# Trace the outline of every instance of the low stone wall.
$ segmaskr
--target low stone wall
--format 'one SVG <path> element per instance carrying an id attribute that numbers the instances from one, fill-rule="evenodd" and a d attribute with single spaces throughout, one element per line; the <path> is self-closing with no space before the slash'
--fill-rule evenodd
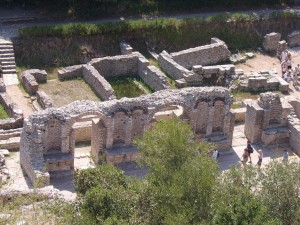
<path id="1" fill-rule="evenodd" d="M 187 49 L 182 51 L 176 52 L 170 54 L 173 58 L 175 62 L 188 69 L 192 69 L 193 64 L 194 65 L 200 65 L 204 66 L 208 65 L 212 65 L 229 60 L 231 53 L 228 49 L 227 45 L 222 41 L 216 38 L 212 38 L 212 44 L 201 46 L 194 48 Z"/>
<path id="2" fill-rule="evenodd" d="M 36 96 L 37 94 L 37 100 L 40 105 L 43 109 L 49 108 L 53 106 L 52 100 L 45 92 L 41 91 L 37 91 Z"/>
<path id="3" fill-rule="evenodd" d="M 246 108 L 236 108 L 238 109 L 234 109 L 230 110 L 235 114 L 235 122 L 243 122 L 245 121 L 246 113 Z"/>
<path id="4" fill-rule="evenodd" d="M 300 45 L 300 30 L 296 31 L 295 31 L 288 35 L 288 43 L 289 47 L 292 47 Z"/>
<path id="5" fill-rule="evenodd" d="M 190 76 L 194 75 L 193 72 L 190 71 L 185 68 L 174 61 L 173 57 L 165 51 L 163 51 L 163 52 L 159 54 L 158 61 L 160 66 L 163 70 L 166 73 L 175 80 L 180 79 L 182 79 L 184 75 Z"/>
<path id="6" fill-rule="evenodd" d="M 29 69 L 31 70 L 27 70 L 22 73 L 25 74 L 32 74 L 30 75 L 34 76 L 35 79 L 37 83 L 46 83 L 47 81 L 47 72 L 45 70 L 33 69 Z"/>
<path id="7" fill-rule="evenodd" d="M 59 80 L 63 80 L 74 79 L 78 77 L 82 77 L 82 66 L 84 65 L 76 65 L 74 66 L 66 67 L 58 71 L 58 76 Z"/>
<path id="8" fill-rule="evenodd" d="M 281 34 L 279 33 L 272 32 L 272 33 L 267 34 L 264 36 L 263 47 L 266 51 L 270 51 L 272 52 L 276 51 L 278 46 L 278 42 L 279 42 L 281 38 Z"/>
<path id="9" fill-rule="evenodd" d="M 89 65 L 84 65 L 82 71 L 83 69 L 83 77 L 86 83 L 89 84 L 94 91 L 98 96 L 104 100 L 111 100 L 116 99 L 116 97 L 113 89 L 109 83 L 105 80 L 93 66 Z"/>
<path id="10" fill-rule="evenodd" d="M 135 54 L 132 54 L 128 55 L 122 55 L 114 56 L 110 57 L 96 58 L 90 61 L 88 64 L 94 67 L 103 77 L 108 78 L 116 76 L 123 76 L 134 75 L 138 73 L 137 68 L 137 64 L 138 56 Z"/>
<path id="11" fill-rule="evenodd" d="M 13 129 L 22 127 L 23 123 L 23 113 L 21 109 L 14 103 L 12 101 L 5 93 L 0 93 L 0 102 L 3 106 L 8 114 L 11 118 L 0 120 L 0 129 L 4 129 L 5 130 L 9 129 Z"/>
<path id="12" fill-rule="evenodd" d="M 24 73 L 21 77 L 21 80 L 24 87 L 27 92 L 32 95 L 36 94 L 36 93 L 38 90 L 38 83 L 37 83 L 35 78 L 34 77 L 34 76 L 28 73 Z"/>
<path id="13" fill-rule="evenodd" d="M 143 80 L 152 90 L 157 91 L 167 89 L 169 88 L 169 84 L 167 80 L 165 75 L 157 68 L 154 66 L 148 66 L 147 69 L 140 74 L 139 75 Z"/>

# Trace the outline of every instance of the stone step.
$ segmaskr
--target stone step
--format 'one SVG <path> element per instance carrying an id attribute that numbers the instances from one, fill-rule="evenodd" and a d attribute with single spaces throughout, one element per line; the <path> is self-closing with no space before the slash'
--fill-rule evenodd
<path id="1" fill-rule="evenodd" d="M 0 49 L 13 49 L 13 45 L 11 44 L 0 44 Z"/>
<path id="2" fill-rule="evenodd" d="M 4 64 L 6 65 L 2 65 L 2 69 L 4 70 L 9 69 L 16 69 L 16 65 L 14 64 Z"/>
<path id="3" fill-rule="evenodd" d="M 14 53 L 14 50 L 12 49 L 0 49 L 0 54 L 7 53 Z"/>
<path id="4" fill-rule="evenodd" d="M 20 137 L 22 130 L 22 128 L 16 128 L 18 129 L 5 130 L 1 130 L 0 133 L 0 140 L 6 140 L 13 137 Z"/>
<path id="5" fill-rule="evenodd" d="M 0 55 L 0 59 L 3 60 L 6 58 L 14 58 L 14 53 L 13 52 L 11 53 L 1 53 Z"/>
<path id="6" fill-rule="evenodd" d="M 15 62 L 15 59 L 13 55 L 13 57 L 9 56 L 5 57 L 6 56 L 1 56 L 0 54 L 0 58 L 2 62 L 6 61 L 9 62 L 7 61 L 14 62 Z"/>
<path id="7" fill-rule="evenodd" d="M 0 148 L 2 149 L 15 150 L 19 150 L 20 146 L 20 137 L 12 137 L 6 140 L 0 140 Z"/>
<path id="8" fill-rule="evenodd" d="M 14 65 L 15 67 L 15 61 L 11 61 L 13 60 L 9 61 L 2 61 L 1 64 L 3 66 L 10 65 Z"/>
<path id="9" fill-rule="evenodd" d="M 2 72 L 4 74 L 15 74 L 16 73 L 16 69 L 3 69 Z"/>

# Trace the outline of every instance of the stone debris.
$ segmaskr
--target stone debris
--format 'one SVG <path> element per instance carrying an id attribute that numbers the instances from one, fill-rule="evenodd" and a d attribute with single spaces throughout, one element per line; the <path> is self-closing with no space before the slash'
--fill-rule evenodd
<path id="1" fill-rule="evenodd" d="M 237 64 L 246 62 L 246 57 L 243 56 L 239 53 L 235 54 L 232 54 L 230 57 L 230 62 L 233 64 Z"/>
<path id="2" fill-rule="evenodd" d="M 288 44 L 290 47 L 294 47 L 300 45 L 300 30 L 296 30 L 298 31 L 294 31 L 288 35 L 288 40 L 287 38 Z"/>
<path id="3" fill-rule="evenodd" d="M 245 52 L 245 56 L 249 59 L 256 57 L 255 56 L 255 54 L 251 52 L 247 52 L 246 54 Z"/>

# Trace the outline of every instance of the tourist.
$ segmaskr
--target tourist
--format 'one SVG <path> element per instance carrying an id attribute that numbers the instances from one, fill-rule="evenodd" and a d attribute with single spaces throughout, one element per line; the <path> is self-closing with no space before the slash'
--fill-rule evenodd
<path id="1" fill-rule="evenodd" d="M 285 74 L 288 68 L 287 61 L 286 60 L 281 62 L 282 77 L 283 78 L 284 78 L 284 74 Z"/>
<path id="2" fill-rule="evenodd" d="M 300 65 L 298 64 L 295 68 L 295 76 L 299 76 L 300 74 Z"/>
<path id="3" fill-rule="evenodd" d="M 215 149 L 212 155 L 212 157 L 216 162 L 217 160 L 218 159 L 220 154 L 218 150 L 216 149 Z"/>
<path id="4" fill-rule="evenodd" d="M 252 163 L 251 155 L 254 151 L 252 146 L 251 145 L 250 141 L 248 139 L 247 144 L 247 148 L 246 148 L 248 152 L 250 161 L 248 162 L 251 163 Z"/>
<path id="5" fill-rule="evenodd" d="M 284 75 L 284 79 L 288 84 L 291 80 L 292 82 L 292 77 L 293 77 L 291 69 L 289 69 Z"/>
<path id="6" fill-rule="evenodd" d="M 285 163 L 287 163 L 288 162 L 289 154 L 287 150 L 285 148 L 283 155 L 282 161 Z"/>
<path id="7" fill-rule="evenodd" d="M 289 53 L 287 49 L 285 49 L 281 54 L 281 59 L 280 57 L 281 62 L 285 61 Z"/>
<path id="8" fill-rule="evenodd" d="M 258 154 L 258 160 L 257 165 L 259 171 L 262 164 L 263 153 L 261 149 L 259 150 L 258 151 L 259 156 Z"/>
<path id="9" fill-rule="evenodd" d="M 245 148 L 242 156 L 241 161 L 243 165 L 243 167 L 246 167 L 246 164 L 248 160 L 249 156 L 248 150 L 249 149 Z"/>

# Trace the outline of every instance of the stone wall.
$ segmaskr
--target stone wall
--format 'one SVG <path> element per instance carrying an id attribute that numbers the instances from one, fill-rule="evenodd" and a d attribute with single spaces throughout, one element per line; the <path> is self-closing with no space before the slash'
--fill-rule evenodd
<path id="1" fill-rule="evenodd" d="M 2 77 L 1 79 L 0 77 L 0 93 L 6 92 L 6 88 L 5 84 Z"/>
<path id="2" fill-rule="evenodd" d="M 5 130 L 18 128 L 22 127 L 23 123 L 23 113 L 21 109 L 4 93 L 0 93 L 0 102 L 2 106 L 3 106 L 10 117 L 11 118 L 0 120 L 0 129 L 4 129 Z"/>
<path id="3" fill-rule="evenodd" d="M 46 83 L 47 81 L 47 72 L 44 70 L 35 69 L 32 69 L 24 71 L 23 75 L 24 74 L 30 74 L 35 77 L 36 82 L 40 84 L 41 83 Z"/>
<path id="4" fill-rule="evenodd" d="M 296 31 L 295 31 L 288 35 L 288 39 L 287 39 L 289 47 L 293 47 L 299 45 L 300 45 L 300 30 Z"/>
<path id="5" fill-rule="evenodd" d="M 37 84 L 36 80 L 33 75 L 32 75 L 28 73 L 29 74 L 23 74 L 21 75 L 21 79 L 23 86 L 28 93 L 32 95 L 36 94 L 36 93 L 38 90 L 38 82 Z"/>
<path id="6" fill-rule="evenodd" d="M 194 75 L 193 72 L 190 71 L 185 68 L 174 61 L 173 57 L 165 51 L 163 51 L 163 52 L 159 54 L 158 61 L 160 66 L 163 70 L 166 73 L 172 78 L 175 80 L 183 78 L 184 75 L 190 75 L 190 76 Z"/>
<path id="7" fill-rule="evenodd" d="M 140 74 L 139 75 L 141 78 L 152 90 L 157 91 L 167 89 L 169 88 L 169 84 L 167 80 L 165 75 L 157 68 L 154 66 L 148 66 L 147 69 Z"/>
<path id="8" fill-rule="evenodd" d="M 50 167 L 52 171 L 63 172 L 66 170 L 73 170 L 75 141 L 76 141 L 76 135 L 73 126 L 81 118 L 92 115 L 98 118 L 93 120 L 91 139 L 93 158 L 97 160 L 105 159 L 105 155 L 112 151 L 117 147 L 126 148 L 132 146 L 132 139 L 139 136 L 143 135 L 144 130 L 150 127 L 153 120 L 153 116 L 163 108 L 176 105 L 183 106 L 183 112 L 182 117 L 188 122 L 196 133 L 198 138 L 212 142 L 219 146 L 219 150 L 225 150 L 231 147 L 234 122 L 234 115 L 230 110 L 230 106 L 232 102 L 229 90 L 219 87 L 204 87 L 202 88 L 187 88 L 179 90 L 173 89 L 165 90 L 131 99 L 127 98 L 102 102 L 82 101 L 76 101 L 62 108 L 49 108 L 43 111 L 33 113 L 24 123 L 23 130 L 21 135 L 20 160 L 21 166 L 28 175 L 31 181 L 35 183 L 42 178 L 44 184 L 48 184 L 51 171 L 45 171 L 44 169 L 49 159 L 54 160 L 52 164 L 63 166 Z M 197 128 L 203 123 L 203 132 L 197 134 Z M 206 105 L 207 114 L 203 115 L 203 109 L 202 104 Z M 68 167 L 64 167 L 65 163 L 68 163 Z"/>
<path id="9" fill-rule="evenodd" d="M 180 65 L 188 69 L 192 69 L 193 64 L 194 65 L 200 65 L 204 66 L 208 65 L 212 65 L 229 60 L 229 58 L 231 54 L 226 44 L 222 41 L 216 38 L 212 38 L 212 44 L 201 46 L 194 48 L 187 49 L 182 51 L 176 52 L 170 54 L 173 58 L 175 62 L 176 62 Z"/>
<path id="10" fill-rule="evenodd" d="M 37 94 L 37 100 L 40 105 L 43 109 L 49 108 L 53 106 L 52 100 L 45 92 L 41 91 L 37 91 L 36 96 Z"/>
<path id="11" fill-rule="evenodd" d="M 86 142 L 91 141 L 92 125 L 91 121 L 86 121 L 88 122 L 79 122 L 74 124 L 73 128 L 75 132 L 75 143 Z"/>
<path id="12" fill-rule="evenodd" d="M 278 42 L 279 42 L 281 38 L 281 34 L 279 33 L 272 32 L 272 33 L 267 34 L 264 36 L 263 47 L 266 51 L 274 52 L 276 51 L 278 46 Z"/>
<path id="13" fill-rule="evenodd" d="M 131 55 L 121 55 L 109 57 L 97 58 L 91 60 L 88 64 L 96 68 L 96 69 L 104 78 L 108 78 L 116 76 L 124 76 L 133 75 L 137 74 L 137 64 L 138 56 L 134 54 L 129 54 Z"/>
<path id="14" fill-rule="evenodd" d="M 94 91 L 101 99 L 106 100 L 111 100 L 116 98 L 114 91 L 111 86 L 99 73 L 93 66 L 88 65 L 84 65 L 82 69 L 83 73 L 83 77 L 86 83 L 89 84 Z"/>
<path id="15" fill-rule="evenodd" d="M 66 67 L 58 71 L 58 76 L 59 80 L 63 80 L 74 79 L 78 77 L 82 77 L 82 65 L 76 65 L 74 66 Z"/>

